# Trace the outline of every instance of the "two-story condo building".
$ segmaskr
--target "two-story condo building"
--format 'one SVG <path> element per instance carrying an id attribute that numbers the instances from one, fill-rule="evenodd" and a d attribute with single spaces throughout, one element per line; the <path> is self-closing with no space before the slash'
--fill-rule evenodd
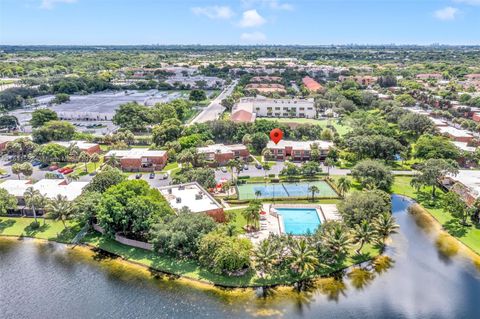
<path id="1" fill-rule="evenodd" d="M 123 170 L 128 171 L 150 171 L 161 170 L 166 165 L 168 158 L 167 152 L 162 150 L 150 150 L 146 148 L 136 148 L 128 150 L 112 150 L 108 152 L 105 156 L 105 161 L 107 161 L 111 156 L 115 155 L 120 161 L 120 165 Z"/>
<path id="2" fill-rule="evenodd" d="M 269 141 L 266 147 L 270 150 L 272 154 L 272 158 L 275 160 L 284 160 L 290 158 L 294 161 L 306 161 L 311 159 L 311 151 L 315 144 L 320 152 L 320 159 L 326 158 L 330 149 L 333 145 L 334 142 L 317 140 L 318 141 L 292 141 L 282 140 L 277 144 L 271 141 Z"/>
<path id="3" fill-rule="evenodd" d="M 241 144 L 228 145 L 220 144 L 211 145 L 197 148 L 197 152 L 201 154 L 205 154 L 207 160 L 214 162 L 219 165 L 224 165 L 230 160 L 236 159 L 247 160 L 250 154 L 248 149 L 245 145 Z"/>

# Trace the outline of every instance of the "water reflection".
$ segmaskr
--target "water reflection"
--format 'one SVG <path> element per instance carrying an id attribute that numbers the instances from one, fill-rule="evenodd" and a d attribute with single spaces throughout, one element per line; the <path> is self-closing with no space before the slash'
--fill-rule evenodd
<path id="1" fill-rule="evenodd" d="M 166 275 L 130 264 L 106 254 L 79 248 L 72 249 L 53 243 L 46 244 L 30 240 L 0 239 L 0 318 L 89 318 L 93 317 L 110 318 L 200 318 L 204 317 L 231 318 L 266 317 L 305 318 L 315 317 L 344 318 L 478 318 L 478 304 L 480 293 L 480 272 L 476 271 L 471 259 L 467 260 L 460 253 L 449 256 L 447 262 L 440 261 L 434 230 L 427 234 L 417 225 L 418 221 L 405 211 L 410 203 L 401 198 L 393 198 L 393 211 L 401 227 L 399 234 L 394 235 L 392 244 L 387 247 L 385 256 L 378 257 L 372 264 L 352 269 L 348 275 L 315 280 L 303 293 L 291 287 L 277 287 L 270 289 L 262 298 L 254 289 L 222 289 Z M 29 303 L 18 303 L 18 296 L 22 296 Z"/>

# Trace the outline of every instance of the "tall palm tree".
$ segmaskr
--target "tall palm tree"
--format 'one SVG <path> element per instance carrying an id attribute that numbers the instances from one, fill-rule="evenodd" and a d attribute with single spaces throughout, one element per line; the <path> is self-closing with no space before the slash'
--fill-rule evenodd
<path id="1" fill-rule="evenodd" d="M 316 250 L 307 243 L 306 239 L 301 239 L 293 241 L 290 247 L 290 254 L 289 263 L 290 269 L 300 277 L 299 288 L 302 289 L 305 280 L 309 275 L 313 274 L 315 270 L 319 263 Z"/>
<path id="2" fill-rule="evenodd" d="M 336 185 L 342 196 L 346 196 L 345 195 L 349 190 L 351 187 L 351 182 L 349 178 L 345 176 L 343 176 L 339 178 Z"/>
<path id="3" fill-rule="evenodd" d="M 114 154 L 113 154 L 105 160 L 105 164 L 106 164 L 112 167 L 118 167 L 120 164 L 120 159 Z"/>
<path id="4" fill-rule="evenodd" d="M 330 168 L 335 166 L 335 162 L 332 158 L 328 157 L 327 157 L 324 162 L 325 167 L 326 166 L 327 170 L 327 174 L 328 176 L 330 172 Z"/>
<path id="5" fill-rule="evenodd" d="M 383 248 L 387 239 L 390 235 L 396 233 L 399 227 L 391 213 L 386 212 L 386 213 L 381 214 L 376 218 L 374 219 L 373 223 L 373 227 L 378 238 L 381 242 Z"/>
<path id="6" fill-rule="evenodd" d="M 231 179 L 233 182 L 234 180 L 236 185 L 236 181 L 234 174 L 234 170 L 237 166 L 238 165 L 238 161 L 236 160 L 229 160 L 226 165 L 230 170 L 231 174 Z"/>
<path id="7" fill-rule="evenodd" d="M 355 225 L 352 236 L 354 241 L 359 243 L 359 247 L 356 250 L 356 254 L 360 254 L 361 251 L 364 245 L 364 244 L 372 242 L 373 238 L 375 234 L 374 230 L 370 223 L 365 220 L 364 220 L 359 224 Z"/>
<path id="8" fill-rule="evenodd" d="M 308 188 L 309 192 L 313 193 L 312 194 L 312 201 L 315 201 L 315 194 L 320 192 L 319 188 L 317 186 L 313 185 Z"/>
<path id="9" fill-rule="evenodd" d="M 47 207 L 49 211 L 49 215 L 56 220 L 61 220 L 63 224 L 65 229 L 67 228 L 66 224 L 66 220 L 71 217 L 74 211 L 72 202 L 68 201 L 66 196 L 61 196 L 63 195 L 58 194 L 55 199 L 51 201 Z"/>
<path id="10" fill-rule="evenodd" d="M 242 215 L 245 219 L 247 221 L 247 225 L 249 225 L 253 224 L 254 227 L 256 227 L 260 219 L 260 216 L 259 211 L 261 207 L 261 203 L 257 201 L 252 201 L 247 208 L 243 210 Z"/>
<path id="11" fill-rule="evenodd" d="M 255 193 L 256 199 L 257 199 L 262 196 L 262 192 L 260 190 L 256 190 Z"/>
<path id="12" fill-rule="evenodd" d="M 261 278 L 264 278 L 266 273 L 267 274 L 272 270 L 273 266 L 277 261 L 280 253 L 276 250 L 274 245 L 271 245 L 271 243 L 268 239 L 262 241 L 253 254 L 254 255 L 255 267 L 260 274 Z"/>
<path id="13" fill-rule="evenodd" d="M 330 227 L 323 233 L 322 237 L 325 248 L 330 252 L 331 256 L 335 263 L 341 260 L 348 252 L 351 242 L 350 236 L 348 232 L 343 225 L 339 223 L 335 223 L 332 227 Z"/>
<path id="14" fill-rule="evenodd" d="M 87 164 L 90 160 L 90 156 L 89 154 L 85 152 L 81 152 L 78 158 L 79 161 L 84 163 L 85 174 L 86 172 L 87 174 L 88 170 Z"/>
<path id="15" fill-rule="evenodd" d="M 94 171 L 96 171 L 97 167 L 97 163 L 101 162 L 100 161 L 100 157 L 97 153 L 93 153 L 91 157 L 90 156 L 90 160 L 94 165 Z"/>
<path id="16" fill-rule="evenodd" d="M 28 187 L 24 193 L 24 197 L 25 205 L 32 210 L 34 217 L 35 223 L 37 223 L 37 218 L 36 209 L 42 207 L 44 203 L 45 199 L 43 195 L 41 194 L 39 190 L 32 188 L 34 187 Z"/>

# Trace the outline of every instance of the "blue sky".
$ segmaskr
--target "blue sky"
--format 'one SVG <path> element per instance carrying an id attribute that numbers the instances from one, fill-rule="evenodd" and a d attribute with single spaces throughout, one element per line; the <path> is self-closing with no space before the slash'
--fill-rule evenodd
<path id="1" fill-rule="evenodd" d="M 82 45 L 103 44 L 308 44 L 429 44 L 433 43 L 452 44 L 480 44 L 480 0 L 230 0 L 226 1 L 180 0 L 0 0 L 0 44 L 78 44 Z"/>

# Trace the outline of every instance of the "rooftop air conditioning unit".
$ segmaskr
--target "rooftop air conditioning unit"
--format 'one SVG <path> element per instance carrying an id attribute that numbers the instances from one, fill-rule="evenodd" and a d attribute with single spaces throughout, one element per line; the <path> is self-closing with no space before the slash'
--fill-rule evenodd
<path id="1" fill-rule="evenodd" d="M 181 203 L 181 198 L 179 197 L 176 198 L 176 203 Z"/>

